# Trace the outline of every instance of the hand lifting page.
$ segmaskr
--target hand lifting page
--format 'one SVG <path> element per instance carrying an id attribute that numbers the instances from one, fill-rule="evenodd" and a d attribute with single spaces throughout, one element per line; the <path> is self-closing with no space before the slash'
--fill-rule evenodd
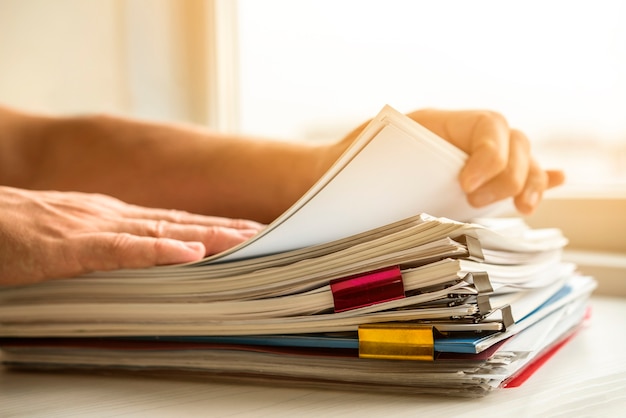
<path id="1" fill-rule="evenodd" d="M 498 204 L 479 209 L 470 206 L 458 182 L 458 175 L 467 157 L 465 153 L 403 114 L 386 105 L 362 132 L 352 145 L 314 186 L 295 204 L 255 237 L 237 247 L 206 259 L 201 263 L 215 263 L 251 258 L 316 245 L 350 236 L 407 218 L 417 213 L 427 213 L 433 216 L 465 221 L 478 217 L 491 215 L 503 206 Z"/>

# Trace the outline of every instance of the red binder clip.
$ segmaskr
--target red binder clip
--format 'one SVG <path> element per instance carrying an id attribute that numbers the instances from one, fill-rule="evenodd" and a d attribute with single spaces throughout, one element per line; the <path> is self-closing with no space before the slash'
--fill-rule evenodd
<path id="1" fill-rule="evenodd" d="M 399 265 L 333 280 L 330 283 L 332 293 L 334 301 L 334 312 L 341 312 L 403 298 L 405 295 L 401 272 Z"/>

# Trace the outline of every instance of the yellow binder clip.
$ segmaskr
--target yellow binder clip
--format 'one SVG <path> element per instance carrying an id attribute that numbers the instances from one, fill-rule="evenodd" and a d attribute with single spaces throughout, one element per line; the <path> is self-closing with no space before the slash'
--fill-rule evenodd
<path id="1" fill-rule="evenodd" d="M 432 325 L 425 325 L 406 323 L 379 323 L 377 324 L 366 324 L 359 326 L 358 332 L 359 344 L 359 357 L 367 358 L 430 361 L 434 360 L 434 334 Z"/>

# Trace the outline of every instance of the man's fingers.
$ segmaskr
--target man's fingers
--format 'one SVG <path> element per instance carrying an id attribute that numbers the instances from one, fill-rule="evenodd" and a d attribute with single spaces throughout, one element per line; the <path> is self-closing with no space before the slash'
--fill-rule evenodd
<path id="1" fill-rule="evenodd" d="M 96 270 L 108 270 L 132 268 L 143 268 L 158 265 L 186 263 L 199 260 L 205 256 L 222 252 L 243 242 L 255 234 L 256 230 L 242 230 L 220 227 L 197 227 L 193 228 L 159 221 L 159 225 L 156 230 L 145 229 L 146 234 L 139 235 L 126 232 L 108 232 L 84 234 L 73 242 L 70 249 L 70 255 L 74 250 L 79 253 L 77 262 L 83 269 L 76 274 Z M 195 229 L 193 231 L 182 231 L 181 228 Z"/>
<path id="2" fill-rule="evenodd" d="M 521 132 L 513 129 L 510 134 L 509 147 L 508 145 L 509 154 L 504 168 L 493 178 L 473 192 L 468 194 L 468 200 L 473 206 L 480 207 L 519 194 L 526 184 L 530 165 L 529 156 L 529 142 L 525 135 Z"/>
<path id="3" fill-rule="evenodd" d="M 105 195 L 95 193 L 91 194 L 72 192 L 43 191 L 39 193 L 57 208 L 65 212 L 77 214 L 79 216 L 90 216 L 97 215 L 99 219 L 109 219 L 118 218 L 152 220 L 162 220 L 174 223 L 194 225 L 213 226 L 220 226 L 238 229 L 254 229 L 258 231 L 266 226 L 252 220 L 240 219 L 234 219 L 222 217 L 193 214 L 185 211 L 169 209 L 151 208 L 128 204 L 118 199 Z"/>
<path id="4" fill-rule="evenodd" d="M 564 172 L 560 170 L 546 170 L 546 173 L 548 177 L 548 182 L 547 189 L 559 186 L 563 184 L 564 184 L 566 178 Z"/>
<path id="5" fill-rule="evenodd" d="M 466 193 L 471 193 L 479 188 L 506 168 L 508 160 L 509 148 L 509 129 L 506 120 L 499 114 L 492 112 L 473 112 L 466 115 L 473 121 L 459 125 L 460 133 L 450 129 L 451 136 L 450 141 L 469 154 L 469 158 L 459 176 L 460 185 Z"/>
<path id="6" fill-rule="evenodd" d="M 247 234 L 235 229 L 218 227 L 211 227 L 203 234 L 204 241 L 182 240 L 167 237 L 141 236 L 125 232 L 92 232 L 79 235 L 59 246 L 62 252 L 49 263 L 61 262 L 60 273 L 49 274 L 49 278 L 64 277 L 71 277 L 95 271 L 107 271 L 119 269 L 128 269 L 145 268 L 161 265 L 179 264 L 199 261 L 207 255 L 219 253 L 239 244 L 248 238 Z M 251 235 L 257 232 L 249 230 Z"/>
<path id="7" fill-rule="evenodd" d="M 162 220 L 136 220 L 116 219 L 111 221 L 106 230 L 111 232 L 128 233 L 132 235 L 159 238 L 168 238 L 188 242 L 200 242 L 204 244 L 207 251 L 207 255 L 223 251 L 248 239 L 257 234 L 259 230 L 253 229 L 239 229 L 221 226 L 208 226 L 174 223 Z"/>
<path id="8" fill-rule="evenodd" d="M 220 227 L 210 227 L 206 233 L 204 234 L 202 242 L 206 249 L 205 255 L 209 255 L 216 254 L 231 248 L 245 241 L 255 235 L 258 231 L 254 230 L 242 230 Z"/>
<path id="9" fill-rule="evenodd" d="M 76 248 L 81 248 L 77 256 L 77 263 L 82 269 L 75 274 L 80 274 L 92 271 L 107 271 L 119 269 L 131 269 L 152 267 L 158 265 L 165 265 L 187 263 L 201 260 L 208 253 L 221 252 L 241 242 L 239 235 L 227 233 L 215 235 L 213 246 L 208 248 L 201 242 L 186 242 L 168 238 L 143 237 L 124 233 L 119 234 L 113 233 L 89 234 L 75 242 Z"/>
<path id="10" fill-rule="evenodd" d="M 167 238 L 142 237 L 124 233 L 98 233 L 94 234 L 86 234 L 74 242 L 68 253 L 76 255 L 77 264 L 82 268 L 82 272 L 99 271 L 107 271 L 119 269 L 128 269 L 152 267 L 156 265 L 163 265 L 193 262 L 203 258 L 206 250 L 203 244 L 198 242 L 184 242 Z"/>
<path id="11" fill-rule="evenodd" d="M 124 209 L 124 215 L 129 218 L 152 220 L 162 220 L 174 223 L 195 225 L 212 226 L 219 226 L 237 229 L 253 229 L 259 231 L 266 226 L 251 220 L 239 219 L 235 219 L 213 216 L 207 216 L 194 214 L 187 212 L 178 210 L 158 209 L 148 208 L 132 205 L 127 205 Z"/>
<path id="12" fill-rule="evenodd" d="M 522 192 L 515 196 L 514 201 L 517 208 L 520 212 L 527 215 L 532 213 L 537 207 L 543 196 L 544 191 L 550 188 L 558 186 L 564 183 L 565 179 L 564 173 L 559 170 L 549 170 L 543 171 L 535 161 L 531 161 L 528 177 L 526 183 Z"/>
<path id="13" fill-rule="evenodd" d="M 519 210 L 524 213 L 528 213 L 536 207 L 545 190 L 562 184 L 565 179 L 562 171 L 543 171 L 532 159 L 528 140 L 521 132 L 510 129 L 507 121 L 500 113 L 488 111 L 439 111 L 432 108 L 410 113 L 410 117 L 442 137 L 468 154 L 468 158 L 458 177 L 462 189 L 468 197 L 468 201 L 474 206 L 483 206 L 505 198 L 513 197 Z"/>
<path id="14" fill-rule="evenodd" d="M 515 196 L 514 203 L 519 211 L 524 214 L 529 214 L 533 212 L 539 203 L 542 197 L 544 192 L 548 186 L 549 178 L 548 174 L 540 167 L 536 161 L 531 160 L 527 179 L 523 189 L 520 193 Z"/>

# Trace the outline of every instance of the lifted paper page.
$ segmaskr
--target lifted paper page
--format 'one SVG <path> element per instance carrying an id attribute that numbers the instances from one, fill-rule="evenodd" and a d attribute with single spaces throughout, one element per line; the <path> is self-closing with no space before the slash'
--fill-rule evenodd
<path id="1" fill-rule="evenodd" d="M 320 244 L 359 233 L 421 213 L 463 221 L 493 213 L 494 206 L 481 209 L 471 208 L 458 182 L 458 175 L 467 157 L 463 152 L 404 115 L 387 106 L 381 112 L 363 132 L 353 145 L 308 193 L 257 237 L 230 251 L 209 259 L 204 262 L 220 262 L 255 257 Z"/>

